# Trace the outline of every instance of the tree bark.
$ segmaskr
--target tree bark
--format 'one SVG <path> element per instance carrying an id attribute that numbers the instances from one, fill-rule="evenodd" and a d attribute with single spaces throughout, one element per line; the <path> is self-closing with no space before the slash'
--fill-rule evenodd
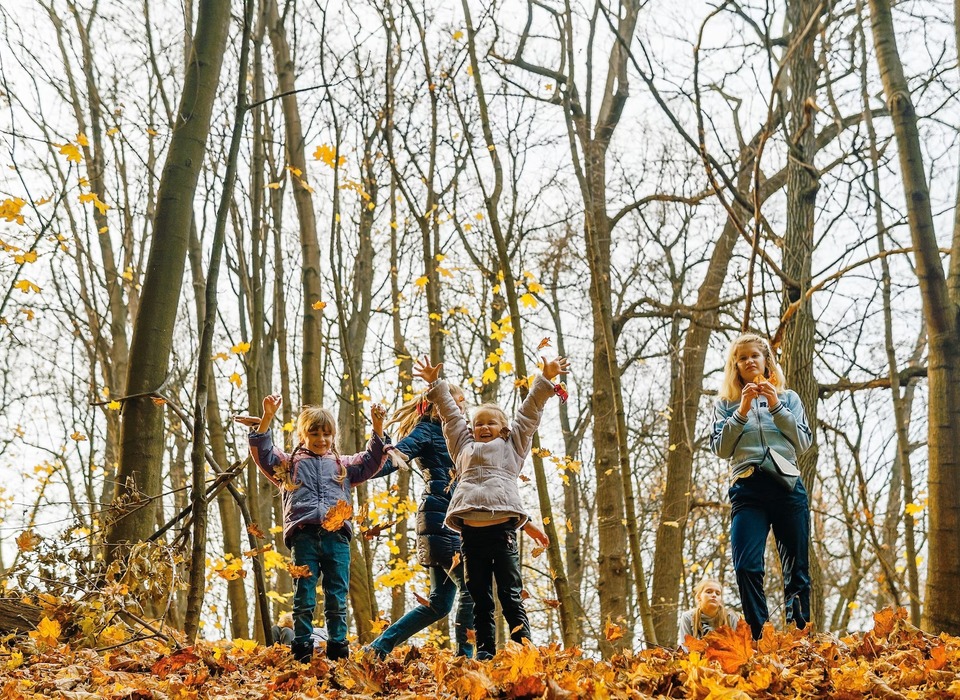
<path id="1" fill-rule="evenodd" d="M 881 77 L 894 129 L 906 202 L 908 223 L 915 252 L 915 261 L 929 342 L 928 388 L 928 562 L 922 626 L 930 632 L 960 633 L 960 516 L 957 495 L 960 491 L 960 454 L 956 449 L 960 436 L 960 338 L 957 331 L 957 303 L 950 295 L 950 286 L 943 270 L 932 214 L 917 117 L 899 54 L 889 0 L 870 0 L 872 30 Z"/>
<path id="2" fill-rule="evenodd" d="M 228 29 L 230 4 L 224 0 L 211 0 L 201 5 L 190 63 L 186 75 L 176 125 L 161 179 L 151 247 L 142 292 L 140 310 L 134 325 L 125 394 L 132 397 L 124 401 L 122 413 L 121 447 L 117 491 L 106 532 L 108 562 L 118 559 L 120 545 L 140 541 L 150 534 L 156 505 L 153 498 L 159 495 L 164 436 L 162 407 L 155 404 L 149 394 L 160 389 L 166 378 L 179 299 L 192 215 L 192 203 L 204 157 L 213 104 L 217 91 Z"/>
<path id="3" fill-rule="evenodd" d="M 303 325 L 301 364 L 301 399 L 304 404 L 322 404 L 324 392 L 322 361 L 321 309 L 314 307 L 322 298 L 320 267 L 320 251 L 316 221 L 311 192 L 307 186 L 307 170 L 304 139 L 295 89 L 295 69 L 282 18 L 279 13 L 276 0 L 265 0 L 266 20 L 273 52 L 279 92 L 286 93 L 281 99 L 286 135 L 284 144 L 288 167 L 301 171 L 299 175 L 291 174 L 294 200 L 298 214 L 302 261 Z"/>

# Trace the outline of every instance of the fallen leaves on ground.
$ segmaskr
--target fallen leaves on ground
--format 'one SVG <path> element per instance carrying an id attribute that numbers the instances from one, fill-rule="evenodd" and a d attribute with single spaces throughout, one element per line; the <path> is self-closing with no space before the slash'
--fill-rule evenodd
<path id="1" fill-rule="evenodd" d="M 960 696 L 960 637 L 928 635 L 909 624 L 904 614 L 893 610 L 877 613 L 873 631 L 841 637 L 794 630 L 781 632 L 768 627 L 756 645 L 742 629 L 721 629 L 694 643 L 689 653 L 661 648 L 617 655 L 607 661 L 591 658 L 579 649 L 510 644 L 490 662 L 477 662 L 434 647 L 400 647 L 383 662 L 363 653 L 355 643 L 351 658 L 333 663 L 319 653 L 308 666 L 295 662 L 286 647 L 202 641 L 193 647 L 172 648 L 155 639 L 132 642 L 105 652 L 74 648 L 55 637 L 52 624 L 42 640 L 23 636 L 0 647 L 0 698 L 7 700 L 58 698 L 123 700 L 131 698 L 225 699 L 312 698 L 504 698 L 515 700 L 539 698 L 690 698 L 696 700 L 796 697 L 815 698 L 954 698 Z"/>

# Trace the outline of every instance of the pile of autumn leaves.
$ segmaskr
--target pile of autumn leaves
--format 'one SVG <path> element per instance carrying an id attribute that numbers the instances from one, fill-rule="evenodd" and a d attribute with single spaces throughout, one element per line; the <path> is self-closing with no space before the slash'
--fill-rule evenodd
<path id="1" fill-rule="evenodd" d="M 873 631 L 841 638 L 795 631 L 780 633 L 768 627 L 759 643 L 752 643 L 747 627 L 712 633 L 686 653 L 659 649 L 619 655 L 607 662 L 586 658 L 579 650 L 511 645 L 490 662 L 466 660 L 434 648 L 404 648 L 382 663 L 357 652 L 352 659 L 333 663 L 318 655 L 308 667 L 294 662 L 285 647 L 264 648 L 251 642 L 202 643 L 190 648 L 171 648 L 156 640 L 132 642 L 107 651 L 77 650 L 37 629 L 31 638 L 7 639 L 0 651 L 0 700 L 38 698 L 160 700 L 294 698 L 588 698 L 778 698 L 782 697 L 839 698 L 960 698 L 960 638 L 925 634 L 907 623 L 903 610 L 877 612 Z"/>

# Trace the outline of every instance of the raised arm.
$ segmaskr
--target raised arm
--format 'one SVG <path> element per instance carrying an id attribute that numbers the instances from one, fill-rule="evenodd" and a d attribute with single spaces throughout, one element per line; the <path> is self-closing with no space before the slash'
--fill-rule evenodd
<path id="1" fill-rule="evenodd" d="M 566 374 L 570 363 L 563 356 L 550 361 L 542 357 L 543 367 L 542 373 L 538 375 L 513 421 L 510 432 L 509 441 L 520 456 L 524 458 L 531 448 L 533 436 L 539 425 L 543 409 L 547 400 L 556 393 L 553 380 L 562 374 Z"/>
<path id="2" fill-rule="evenodd" d="M 452 396 L 446 382 L 439 379 L 442 363 L 435 365 L 431 364 L 429 357 L 424 356 L 418 360 L 413 373 L 429 384 L 427 399 L 436 406 L 442 422 L 444 436 L 451 459 L 455 462 L 458 455 L 465 447 L 474 441 L 473 437 L 465 418 Z"/>
<path id="3" fill-rule="evenodd" d="M 382 468 L 385 458 L 385 445 L 383 435 L 383 422 L 385 415 L 385 408 L 380 404 L 374 404 L 371 408 L 371 417 L 373 428 L 373 433 L 365 451 L 351 456 L 341 458 L 346 469 L 351 485 L 362 483 L 377 474 Z"/>

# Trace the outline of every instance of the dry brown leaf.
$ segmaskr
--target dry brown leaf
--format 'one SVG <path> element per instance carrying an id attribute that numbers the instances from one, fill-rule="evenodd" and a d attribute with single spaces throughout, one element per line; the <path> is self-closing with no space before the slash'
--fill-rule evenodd
<path id="1" fill-rule="evenodd" d="M 266 538 L 266 535 L 258 523 L 251 523 L 247 528 L 247 532 L 255 537 L 256 539 L 261 540 Z"/>
<path id="2" fill-rule="evenodd" d="M 31 530 L 27 529 L 15 538 L 16 544 L 21 552 L 28 552 L 33 550 L 42 540 L 42 538 Z"/>
<path id="3" fill-rule="evenodd" d="M 343 500 L 338 500 L 336 504 L 328 510 L 326 515 L 322 523 L 322 527 L 329 532 L 335 532 L 341 529 L 344 525 L 353 515 L 353 509 L 351 504 Z"/>
<path id="4" fill-rule="evenodd" d="M 309 577 L 312 573 L 309 565 L 304 565 L 298 566 L 291 562 L 286 564 L 286 569 L 292 578 L 296 579 Z"/>

